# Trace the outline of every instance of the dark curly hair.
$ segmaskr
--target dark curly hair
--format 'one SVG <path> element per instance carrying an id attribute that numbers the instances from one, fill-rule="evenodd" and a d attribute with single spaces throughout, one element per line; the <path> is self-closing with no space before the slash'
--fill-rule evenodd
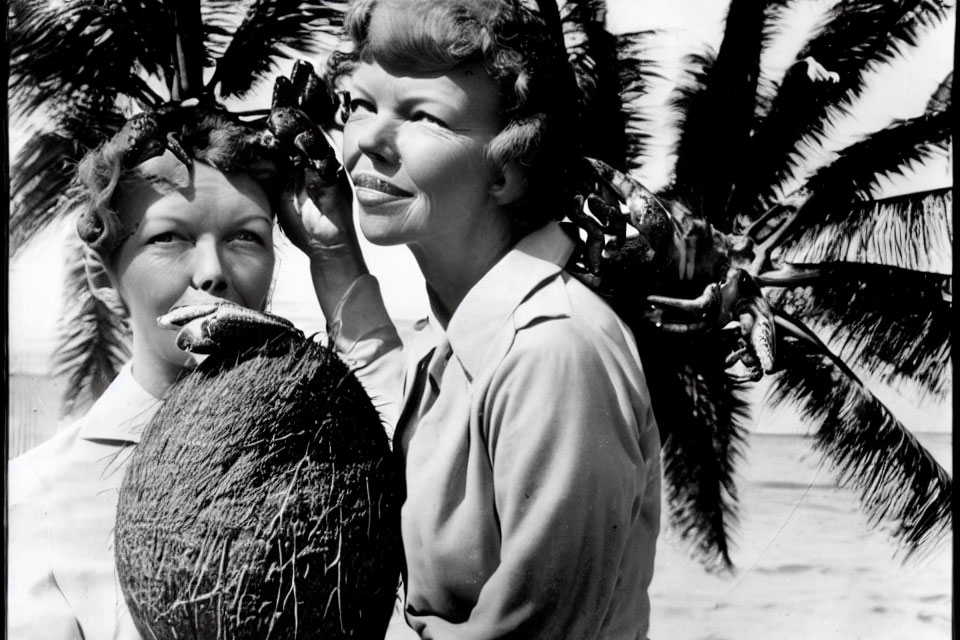
<path id="1" fill-rule="evenodd" d="M 265 128 L 246 123 L 221 108 L 191 107 L 175 107 L 163 113 L 164 129 L 159 134 L 173 133 L 189 156 L 226 173 L 247 172 L 264 187 L 274 211 L 278 206 L 287 159 L 277 152 Z M 118 247 L 131 232 L 123 224 L 116 206 L 118 187 L 133 181 L 151 181 L 156 179 L 139 169 L 128 130 L 122 129 L 117 134 L 84 156 L 77 168 L 77 186 L 85 195 L 77 226 L 80 237 L 89 249 L 106 258 Z"/>
<path id="2" fill-rule="evenodd" d="M 517 0 L 355 0 L 347 14 L 344 25 L 354 48 L 331 56 L 328 62 L 328 76 L 334 81 L 351 72 L 359 61 L 374 61 L 394 68 L 433 72 L 449 70 L 464 64 L 480 63 L 499 86 L 502 109 L 501 130 L 487 146 L 488 157 L 499 165 L 517 161 L 524 169 L 527 186 L 524 196 L 506 209 L 514 223 L 524 231 L 536 229 L 551 219 L 561 219 L 572 198 L 572 174 L 580 150 L 570 129 L 576 107 L 564 91 L 570 70 L 560 46 L 554 41 L 544 20 Z M 376 8 L 390 9 L 375 14 Z"/>

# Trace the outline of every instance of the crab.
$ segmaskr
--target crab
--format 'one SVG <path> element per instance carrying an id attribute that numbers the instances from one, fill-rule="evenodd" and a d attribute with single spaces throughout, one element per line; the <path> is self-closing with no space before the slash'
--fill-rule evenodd
<path id="1" fill-rule="evenodd" d="M 643 283 L 659 291 L 644 296 L 648 308 L 643 316 L 661 330 L 674 333 L 719 329 L 734 332 L 735 344 L 724 363 L 730 368 L 740 362 L 746 372 L 733 375 L 734 379 L 754 381 L 776 370 L 775 352 L 776 336 L 773 311 L 758 282 L 750 273 L 750 265 L 757 260 L 757 248 L 749 235 L 724 234 L 677 206 L 673 216 L 652 193 L 636 180 L 601 161 L 587 158 L 588 172 L 594 179 L 591 194 L 577 196 L 567 219 L 582 233 L 578 248 L 568 265 L 571 272 L 609 300 L 626 294 L 622 283 L 611 285 L 606 280 L 610 267 L 618 262 L 631 262 L 647 267 L 655 284 Z M 689 284 L 709 281 L 698 296 L 688 298 L 660 295 L 663 283 L 676 284 L 678 289 L 689 289 Z M 721 273 L 720 281 L 713 280 Z"/>
<path id="2" fill-rule="evenodd" d="M 306 164 L 316 173 L 322 183 L 327 184 L 333 183 L 342 175 L 343 169 L 332 146 L 316 123 L 326 124 L 333 120 L 338 106 L 337 98 L 324 82 L 317 76 L 309 63 L 299 60 L 295 62 L 290 79 L 280 76 L 275 81 L 271 110 L 267 120 L 267 126 L 281 149 L 293 158 L 295 164 Z"/>
<path id="3" fill-rule="evenodd" d="M 192 160 L 175 132 L 179 130 L 184 108 L 196 107 L 197 100 L 176 103 L 167 103 L 156 109 L 137 114 L 128 119 L 108 143 L 112 148 L 119 150 L 123 168 L 130 169 L 169 150 L 188 167 L 192 167 Z M 81 212 L 77 222 L 77 230 L 81 239 L 94 250 L 103 253 L 108 253 L 127 235 L 118 217 L 109 213 L 105 216 L 95 207 L 90 207 Z"/>
<path id="4" fill-rule="evenodd" d="M 290 335 L 303 339 L 305 335 L 286 319 L 269 313 L 250 309 L 225 301 L 177 306 L 156 320 L 159 326 L 166 329 L 179 329 L 176 344 L 181 349 L 190 353 L 207 355 L 228 347 L 242 347 L 253 344 L 261 344 L 278 337 Z"/>
<path id="5" fill-rule="evenodd" d="M 131 168 L 149 159 L 162 155 L 168 149 L 186 166 L 192 166 L 192 158 L 185 150 L 175 131 L 182 117 L 180 111 L 185 105 L 178 103 L 169 103 L 154 110 L 135 115 L 126 121 L 114 138 L 125 147 L 123 162 L 124 168 Z"/>

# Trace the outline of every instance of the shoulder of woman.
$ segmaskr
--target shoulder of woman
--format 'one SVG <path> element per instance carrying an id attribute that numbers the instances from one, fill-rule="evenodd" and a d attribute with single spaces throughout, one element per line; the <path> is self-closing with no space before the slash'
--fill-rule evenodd
<path id="1" fill-rule="evenodd" d="M 79 434 L 85 421 L 85 416 L 59 431 L 54 436 L 11 460 L 8 467 L 9 492 L 11 504 L 18 499 L 32 499 L 39 492 L 47 490 L 56 480 L 57 471 L 62 469 L 70 456 L 79 438 Z"/>
<path id="2" fill-rule="evenodd" d="M 605 302 L 572 276 L 564 274 L 551 281 L 528 297 L 517 309 L 514 315 L 515 338 L 510 350 L 514 355 L 531 351 L 538 352 L 542 350 L 557 354 L 582 355 L 598 349 L 615 349 L 628 354 L 635 353 L 636 348 L 629 330 L 612 309 Z"/>

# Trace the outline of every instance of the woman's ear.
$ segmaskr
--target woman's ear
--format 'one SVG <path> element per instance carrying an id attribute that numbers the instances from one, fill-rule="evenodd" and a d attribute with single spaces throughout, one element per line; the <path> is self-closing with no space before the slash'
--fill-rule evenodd
<path id="1" fill-rule="evenodd" d="M 105 305 L 111 312 L 119 317 L 128 317 L 128 312 L 112 275 L 100 255 L 85 247 L 83 256 L 85 275 L 92 295 Z"/>
<path id="2" fill-rule="evenodd" d="M 520 199 L 526 189 L 526 177 L 519 163 L 513 161 L 509 161 L 500 167 L 500 171 L 490 188 L 490 193 L 500 206 L 508 205 Z"/>

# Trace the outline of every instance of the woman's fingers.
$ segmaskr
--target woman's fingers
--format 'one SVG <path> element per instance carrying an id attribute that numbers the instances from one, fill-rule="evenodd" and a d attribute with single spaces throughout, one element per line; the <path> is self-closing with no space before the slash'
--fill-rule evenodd
<path id="1" fill-rule="evenodd" d="M 310 169 L 305 169 L 290 182 L 283 195 L 278 213 L 278 221 L 283 231 L 294 245 L 311 257 L 331 258 L 345 251 L 354 251 L 358 245 L 352 218 L 352 193 L 345 177 L 327 184 Z"/>

